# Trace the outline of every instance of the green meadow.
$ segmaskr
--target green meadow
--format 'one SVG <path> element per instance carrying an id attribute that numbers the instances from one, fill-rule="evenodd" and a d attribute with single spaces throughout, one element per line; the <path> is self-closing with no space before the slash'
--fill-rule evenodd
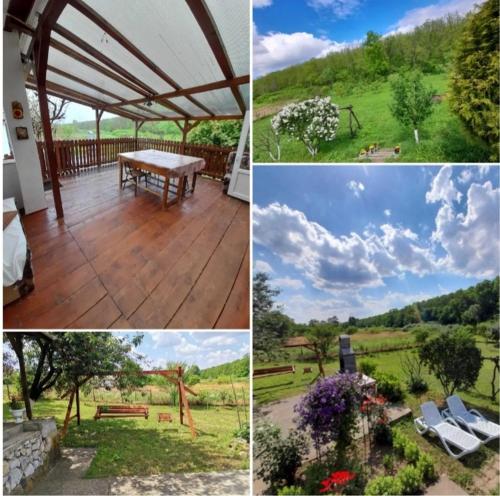
<path id="1" fill-rule="evenodd" d="M 350 89 L 342 85 L 337 92 L 333 88 L 321 96 L 331 96 L 333 102 L 341 107 L 351 105 L 362 127 L 357 133 L 355 137 L 351 137 L 349 126 L 349 115 L 347 111 L 341 111 L 340 124 L 334 141 L 322 144 L 316 157 L 312 158 L 303 144 L 284 136 L 281 141 L 281 162 L 295 163 L 304 162 L 356 162 L 361 149 L 376 143 L 382 148 L 393 148 L 398 145 L 402 148 L 398 158 L 390 160 L 403 163 L 412 162 L 487 162 L 491 153 L 487 145 L 468 131 L 460 120 L 450 109 L 448 102 L 448 80 L 446 74 L 424 75 L 424 84 L 434 89 L 434 93 L 439 96 L 434 105 L 434 111 L 419 130 L 420 136 L 420 145 L 415 144 L 412 129 L 402 127 L 390 113 L 391 94 L 390 83 L 379 81 Z M 268 153 L 259 146 L 259 137 L 268 133 L 272 116 L 285 104 L 317 96 L 317 88 L 290 87 L 280 91 L 259 96 L 254 102 L 254 115 L 268 115 L 255 121 L 253 129 L 254 139 L 254 162 L 272 163 Z"/>

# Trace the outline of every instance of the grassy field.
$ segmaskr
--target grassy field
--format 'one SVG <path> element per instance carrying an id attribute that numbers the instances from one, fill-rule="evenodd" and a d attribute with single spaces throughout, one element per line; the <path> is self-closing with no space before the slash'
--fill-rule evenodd
<path id="1" fill-rule="evenodd" d="M 446 74 L 425 76 L 425 84 L 433 88 L 437 94 L 442 96 L 442 101 L 436 104 L 433 113 L 420 130 L 421 145 L 415 145 L 412 130 L 403 128 L 392 116 L 389 109 L 391 98 L 390 86 L 388 82 L 374 84 L 367 88 L 356 88 L 348 95 L 329 93 L 333 102 L 341 106 L 352 105 L 362 127 L 355 138 L 350 137 L 347 112 L 342 110 L 340 124 L 336 139 L 332 142 L 323 144 L 314 161 L 318 163 L 329 162 L 355 162 L 361 149 L 377 142 L 381 147 L 390 148 L 401 145 L 401 152 L 397 162 L 488 162 L 490 153 L 487 146 L 480 140 L 471 135 L 456 115 L 451 112 L 447 99 L 448 85 Z M 266 108 L 275 114 L 276 108 L 291 101 L 297 101 L 316 96 L 315 90 L 311 88 L 311 94 L 307 94 L 303 88 L 296 90 L 291 89 L 258 98 L 254 103 L 254 111 L 267 113 Z M 312 158 L 302 143 L 283 137 L 281 147 L 281 162 L 295 163 L 300 162 L 311 162 Z M 268 131 L 271 115 L 254 121 L 254 162 L 270 163 L 271 159 L 266 152 L 257 145 L 260 135 Z"/>
<path id="2" fill-rule="evenodd" d="M 277 362 L 255 363 L 255 368 L 294 364 L 296 369 L 295 374 L 277 375 L 255 379 L 253 388 L 254 404 L 259 405 L 299 394 L 306 391 L 311 382 L 316 376 L 318 370 L 316 360 L 300 360 L 300 352 L 296 352 L 287 359 Z M 493 368 L 492 362 L 485 361 L 474 389 L 460 393 L 464 400 L 471 404 L 484 410 L 488 410 L 495 416 L 500 402 L 492 403 L 490 397 L 490 385 Z M 360 332 L 351 337 L 353 348 L 356 349 L 356 344 L 363 343 L 367 349 L 373 349 L 384 344 L 396 345 L 410 343 L 412 339 L 409 333 L 395 331 L 391 337 L 385 332 L 380 333 Z M 409 350 L 391 352 L 373 353 L 357 357 L 357 364 L 364 360 L 369 360 L 377 365 L 377 371 L 395 374 L 403 384 L 404 380 L 400 359 L 402 354 L 416 352 Z M 418 414 L 420 404 L 430 398 L 441 404 L 445 398 L 440 384 L 435 377 L 425 373 L 424 376 L 429 385 L 429 390 L 425 395 L 417 397 L 407 392 L 404 402 L 413 410 L 414 414 Z M 498 352 L 495 345 L 485 343 L 483 338 L 477 338 L 478 345 L 481 349 L 483 356 L 495 356 Z M 326 362 L 325 369 L 327 374 L 332 374 L 339 370 L 339 363 L 337 359 Z M 313 367 L 313 373 L 303 373 L 304 367 Z"/>
<path id="3" fill-rule="evenodd" d="M 222 406 L 210 407 L 194 405 L 190 407 L 198 436 L 193 440 L 188 426 L 179 424 L 178 409 L 172 406 L 158 405 L 149 405 L 150 413 L 148 420 L 141 418 L 120 418 L 93 420 L 97 404 L 85 397 L 81 403 L 82 425 L 77 425 L 76 420 L 72 421 L 67 435 L 62 442 L 65 447 L 90 447 L 97 448 L 97 453 L 85 477 L 91 478 L 124 475 L 149 475 L 170 472 L 194 472 L 219 471 L 249 468 L 249 462 L 246 444 L 235 438 L 233 433 L 239 428 L 238 415 L 236 407 Z M 68 401 L 51 399 L 37 401 L 34 411 L 34 417 L 55 416 L 59 428 L 63 423 Z M 173 414 L 174 423 L 157 423 L 158 412 L 168 412 Z M 239 410 L 242 423 L 249 419 L 248 410 L 240 406 Z M 4 403 L 4 419 L 10 419 L 8 404 Z"/>

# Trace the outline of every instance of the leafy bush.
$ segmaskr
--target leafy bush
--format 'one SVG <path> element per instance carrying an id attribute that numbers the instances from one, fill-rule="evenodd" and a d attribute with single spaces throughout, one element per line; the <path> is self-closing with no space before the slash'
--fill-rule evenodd
<path id="1" fill-rule="evenodd" d="M 404 449 L 403 455 L 406 460 L 410 463 L 415 464 L 418 460 L 420 456 L 421 453 L 419 448 L 417 444 L 413 441 L 409 440 L 407 440 L 405 444 Z"/>
<path id="2" fill-rule="evenodd" d="M 424 328 L 418 328 L 414 331 L 415 341 L 416 343 L 421 344 L 425 342 L 429 336 L 430 334 L 429 330 Z"/>
<path id="3" fill-rule="evenodd" d="M 386 373 L 382 373 L 378 372 L 373 375 L 377 382 L 377 392 L 384 397 L 390 402 L 396 402 L 402 400 L 404 396 L 403 389 L 401 385 L 396 376 Z"/>
<path id="4" fill-rule="evenodd" d="M 365 490 L 365 495 L 371 495 L 375 496 L 380 495 L 398 495 L 402 493 L 401 483 L 397 478 L 390 476 L 380 476 L 373 479 L 366 485 Z"/>
<path id="5" fill-rule="evenodd" d="M 250 441 L 250 425 L 248 422 L 244 422 L 246 423 L 243 423 L 241 428 L 234 431 L 233 435 L 234 437 L 243 439 L 249 443 Z"/>
<path id="6" fill-rule="evenodd" d="M 387 454 L 388 455 L 384 455 L 383 459 L 383 463 L 382 461 L 384 467 L 387 472 L 392 473 L 394 469 L 394 459 L 393 455 Z"/>
<path id="7" fill-rule="evenodd" d="M 395 428 L 394 428 L 392 432 L 393 436 L 393 444 L 394 452 L 398 455 L 402 457 L 404 454 L 404 450 L 408 439 L 399 429 Z"/>
<path id="8" fill-rule="evenodd" d="M 359 371 L 368 376 L 373 376 L 371 375 L 375 373 L 377 367 L 376 363 L 368 359 L 360 361 L 359 366 Z"/>
<path id="9" fill-rule="evenodd" d="M 267 423 L 256 425 L 254 432 L 254 448 L 255 458 L 260 461 L 260 465 L 257 471 L 257 475 L 265 482 L 271 485 L 271 489 L 283 486 L 290 486 L 294 485 L 296 472 L 302 463 L 303 458 L 307 452 L 307 444 L 303 434 L 294 430 L 290 431 L 288 437 L 282 437 L 279 427 Z"/>
<path id="10" fill-rule="evenodd" d="M 390 425 L 387 423 L 377 423 L 374 427 L 373 431 L 374 435 L 374 439 L 377 444 L 382 445 L 392 445 L 392 431 Z"/>
<path id="11" fill-rule="evenodd" d="M 407 495 L 411 495 L 418 494 L 422 487 L 423 483 L 422 475 L 418 469 L 414 466 L 408 465 L 400 470 L 395 478 L 399 481 L 399 483 L 401 490 L 401 494 Z"/>
<path id="12" fill-rule="evenodd" d="M 315 156 L 319 150 L 321 142 L 326 141 L 333 141 L 336 136 L 337 129 L 339 122 L 339 110 L 338 106 L 332 103 L 330 97 L 322 98 L 316 97 L 301 102 L 288 104 L 284 107 L 272 118 L 271 123 L 272 129 L 277 135 L 286 134 L 304 144 L 311 155 Z"/>
<path id="13" fill-rule="evenodd" d="M 304 489 L 298 486 L 286 486 L 284 487 L 279 489 L 277 493 L 278 496 L 284 496 L 303 495 L 304 493 Z"/>
<path id="14" fill-rule="evenodd" d="M 435 468 L 434 461 L 431 456 L 425 453 L 421 453 L 417 463 L 416 467 L 420 472 L 423 479 L 426 483 L 434 482 L 437 478 L 437 474 Z"/>

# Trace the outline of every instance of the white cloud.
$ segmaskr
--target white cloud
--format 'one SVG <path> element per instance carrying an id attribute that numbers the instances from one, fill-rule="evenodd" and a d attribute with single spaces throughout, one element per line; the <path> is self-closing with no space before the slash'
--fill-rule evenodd
<path id="1" fill-rule="evenodd" d="M 209 347 L 213 347 L 228 346 L 235 344 L 237 341 L 235 337 L 229 335 L 228 333 L 224 335 L 218 335 L 210 337 L 203 339 L 203 346 Z"/>
<path id="2" fill-rule="evenodd" d="M 460 184 L 465 184 L 469 182 L 470 182 L 473 177 L 473 174 L 471 170 L 469 169 L 464 169 L 460 174 L 458 178 L 458 182 L 462 183 Z"/>
<path id="3" fill-rule="evenodd" d="M 154 348 L 165 347 L 172 347 L 181 343 L 183 338 L 181 334 L 177 332 L 171 332 L 157 331 L 155 332 L 151 332 L 151 336 L 153 343 Z"/>
<path id="4" fill-rule="evenodd" d="M 436 227 L 432 236 L 434 241 L 439 242 L 447 252 L 446 258 L 440 262 L 442 266 L 466 276 L 483 277 L 494 277 L 498 275 L 499 269 L 499 258 L 500 248 L 498 231 L 499 227 L 500 188 L 494 189 L 490 181 L 481 184 L 473 183 L 469 188 L 467 195 L 466 213 L 458 213 L 452 204 L 444 201 L 436 217 Z"/>
<path id="5" fill-rule="evenodd" d="M 255 78 L 277 70 L 307 61 L 313 58 L 323 57 L 333 52 L 338 52 L 350 47 L 356 46 L 360 43 L 357 41 L 351 43 L 343 42 L 340 43 L 329 39 L 326 37 L 317 37 L 311 33 L 305 32 L 284 33 L 278 32 L 269 32 L 265 34 L 259 34 L 255 23 L 253 29 L 253 64 Z"/>
<path id="6" fill-rule="evenodd" d="M 361 3 L 361 0 L 308 0 L 307 4 L 316 10 L 328 10 L 332 12 L 336 18 L 346 18 L 358 8 Z"/>
<path id="7" fill-rule="evenodd" d="M 272 5 L 272 0 L 253 0 L 253 7 L 256 8 L 262 8 L 267 7 Z"/>
<path id="8" fill-rule="evenodd" d="M 273 273 L 273 270 L 271 266 L 268 262 L 261 260 L 256 260 L 254 264 L 254 270 L 257 272 Z"/>
<path id="9" fill-rule="evenodd" d="M 291 209 L 286 205 L 274 203 L 262 208 L 255 204 L 253 213 L 255 242 L 267 247 L 280 257 L 283 262 L 292 265 L 308 279 L 315 288 L 327 291 L 356 289 L 383 285 L 383 277 L 397 275 L 401 272 L 409 271 L 420 275 L 432 270 L 434 266 L 434 258 L 430 250 L 422 245 L 415 233 L 408 229 L 398 228 L 385 223 L 380 229 L 382 234 L 367 232 L 362 236 L 353 232 L 348 235 L 336 236 L 319 224 L 308 219 L 303 212 Z"/>
<path id="10" fill-rule="evenodd" d="M 271 282 L 273 286 L 281 288 L 288 288 L 297 290 L 302 288 L 304 287 L 304 283 L 300 280 L 298 279 L 294 279 L 287 276 L 288 277 L 273 279 Z"/>
<path id="11" fill-rule="evenodd" d="M 205 354 L 205 360 L 208 368 L 209 367 L 232 361 L 238 359 L 242 357 L 242 352 L 230 349 L 222 349 L 218 350 L 210 351 Z"/>
<path id="12" fill-rule="evenodd" d="M 442 201 L 450 205 L 455 201 L 460 203 L 462 195 L 456 188 L 451 178 L 453 171 L 451 165 L 443 166 L 431 182 L 431 190 L 426 193 L 426 203 L 434 203 Z"/>
<path id="13" fill-rule="evenodd" d="M 354 195 L 359 198 L 361 193 L 365 190 L 365 187 L 363 183 L 355 181 L 356 180 L 352 180 L 347 183 L 347 187 L 352 191 L 353 191 Z"/>
<path id="14" fill-rule="evenodd" d="M 285 301 L 279 303 L 283 305 L 285 313 L 299 323 L 306 323 L 313 319 L 324 320 L 335 315 L 342 321 L 346 321 L 351 316 L 361 318 L 382 313 L 394 308 L 401 308 L 416 301 L 424 300 L 445 293 L 440 289 L 436 294 L 422 293 L 410 294 L 390 291 L 380 297 L 369 297 L 365 296 L 361 297 L 350 293 L 338 292 L 334 298 L 324 299 L 320 299 L 316 298 L 312 299 L 299 295 L 292 296 Z"/>
<path id="15" fill-rule="evenodd" d="M 472 10 L 476 4 L 482 4 L 481 0 L 444 0 L 427 6 L 409 10 L 405 14 L 398 22 L 391 26 L 389 31 L 386 36 L 394 34 L 410 32 L 427 21 L 445 17 L 449 14 L 456 14 L 463 15 Z"/>
<path id="16" fill-rule="evenodd" d="M 390 209 L 386 209 L 384 210 L 384 214 L 386 217 L 390 217 L 392 213 Z"/>

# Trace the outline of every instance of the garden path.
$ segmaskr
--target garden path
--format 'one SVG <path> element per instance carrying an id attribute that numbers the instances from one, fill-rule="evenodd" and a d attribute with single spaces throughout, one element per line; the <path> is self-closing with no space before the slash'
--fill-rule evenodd
<path id="1" fill-rule="evenodd" d="M 427 487 L 427 488 L 424 494 L 427 495 L 432 495 L 441 496 L 452 495 L 456 496 L 467 495 L 468 493 L 466 492 L 445 474 L 441 474 L 439 480 L 435 483 Z"/>
<path id="2" fill-rule="evenodd" d="M 96 453 L 96 449 L 84 448 L 63 448 L 61 458 L 43 480 L 34 486 L 30 494 L 59 495 L 123 495 L 127 494 L 164 495 L 181 494 L 185 495 L 224 494 L 238 495 L 249 494 L 249 483 L 248 472 L 244 470 L 221 472 L 197 473 L 168 473 L 159 475 L 139 476 L 124 476 L 95 479 L 85 479 L 84 477 Z"/>

